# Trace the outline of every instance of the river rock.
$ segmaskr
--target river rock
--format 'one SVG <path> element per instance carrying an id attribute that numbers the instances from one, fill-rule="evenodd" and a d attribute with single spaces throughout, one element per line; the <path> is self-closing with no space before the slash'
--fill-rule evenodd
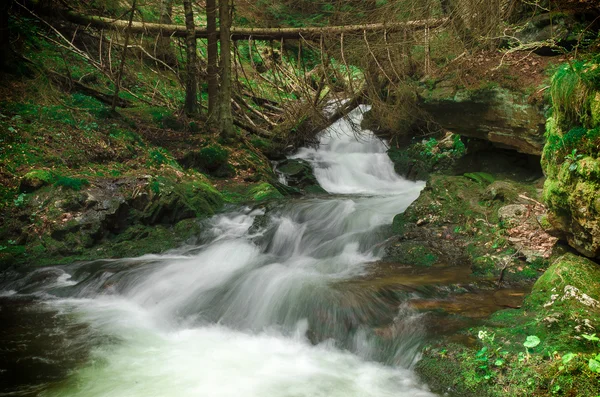
<path id="1" fill-rule="evenodd" d="M 325 194 L 327 193 L 319 184 L 314 174 L 311 166 L 307 161 L 300 159 L 286 159 L 278 164 L 276 170 L 284 176 L 289 186 L 300 189 L 302 191 L 309 194 Z"/>

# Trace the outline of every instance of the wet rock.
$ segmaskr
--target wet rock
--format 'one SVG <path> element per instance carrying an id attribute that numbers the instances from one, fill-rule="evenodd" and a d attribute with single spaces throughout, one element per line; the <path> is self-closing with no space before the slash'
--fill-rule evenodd
<path id="1" fill-rule="evenodd" d="M 327 193 L 319 184 L 314 174 L 311 166 L 307 161 L 300 159 L 287 159 L 277 164 L 277 172 L 281 173 L 285 178 L 288 185 L 294 188 L 296 188 L 308 194 L 325 194 Z"/>
<path id="2" fill-rule="evenodd" d="M 175 175 L 165 175 L 157 177 L 123 178 L 115 180 L 95 180 L 94 184 L 79 191 L 57 187 L 43 189 L 33 193 L 24 211 L 34 212 L 44 224 L 34 227 L 23 227 L 20 241 L 26 244 L 28 257 L 50 261 L 73 255 L 81 258 L 108 257 L 115 255 L 129 256 L 139 252 L 159 252 L 181 241 L 195 231 L 196 227 L 177 228 L 173 226 L 185 221 L 211 215 L 224 204 L 221 194 L 203 180 L 179 181 Z"/>

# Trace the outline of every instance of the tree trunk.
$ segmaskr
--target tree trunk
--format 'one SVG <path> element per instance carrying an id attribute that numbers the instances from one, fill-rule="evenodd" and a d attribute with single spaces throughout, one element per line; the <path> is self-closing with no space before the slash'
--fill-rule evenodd
<path id="1" fill-rule="evenodd" d="M 12 52 L 10 46 L 10 33 L 8 25 L 9 19 L 9 11 L 13 1 L 6 0 L 0 1 L 0 67 L 4 69 L 9 66 L 12 56 Z"/>
<path id="2" fill-rule="evenodd" d="M 216 0 L 206 0 L 206 7 L 207 21 L 208 43 L 207 49 L 208 57 L 208 64 L 207 68 L 208 78 L 208 119 L 210 124 L 212 124 L 216 121 L 218 114 L 218 96 L 219 92 L 218 87 L 218 46 L 217 19 L 217 9 Z"/>
<path id="3" fill-rule="evenodd" d="M 117 78 L 115 84 L 115 90 L 113 98 L 111 110 L 114 112 L 118 104 L 118 102 L 120 87 L 125 65 L 127 52 L 128 49 L 131 32 L 130 32 L 133 21 L 134 15 L 136 11 L 136 4 L 137 0 L 133 0 L 132 7 L 130 12 L 130 16 L 125 34 L 125 38 L 123 51 L 118 73 Z"/>
<path id="4" fill-rule="evenodd" d="M 221 71 L 219 105 L 220 133 L 223 138 L 228 140 L 234 137 L 233 119 L 231 106 L 232 92 L 231 57 L 231 41 L 230 32 L 232 20 L 230 9 L 229 0 L 219 0 L 220 34 L 220 67 Z"/>
<path id="5" fill-rule="evenodd" d="M 183 0 L 184 7 L 186 28 L 187 33 L 185 38 L 186 46 L 187 63 L 186 68 L 186 90 L 184 108 L 186 115 L 191 116 L 195 115 L 198 109 L 197 94 L 197 52 L 193 12 L 191 0 Z"/>
<path id="6" fill-rule="evenodd" d="M 169 36 L 169 32 L 165 31 L 161 31 L 157 40 L 154 51 L 154 56 L 172 67 L 176 65 L 176 58 L 175 53 L 171 45 L 171 39 Z M 161 25 L 171 25 L 172 23 L 173 0 L 161 0 L 160 11 L 160 18 L 159 20 Z"/>
<path id="7" fill-rule="evenodd" d="M 454 29 L 456 33 L 459 37 L 463 44 L 468 48 L 473 44 L 473 38 L 463 19 L 463 16 L 456 4 L 456 0 L 440 0 L 441 5 L 443 14 L 446 14 Z"/>

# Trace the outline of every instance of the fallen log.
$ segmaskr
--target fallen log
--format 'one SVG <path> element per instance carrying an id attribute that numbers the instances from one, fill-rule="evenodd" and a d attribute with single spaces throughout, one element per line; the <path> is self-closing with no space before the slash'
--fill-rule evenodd
<path id="1" fill-rule="evenodd" d="M 268 131 L 251 125 L 247 123 L 236 117 L 234 117 L 233 122 L 233 124 L 255 135 L 263 137 L 268 139 L 272 139 L 276 138 L 276 136 Z"/>
<path id="2" fill-rule="evenodd" d="M 389 33 L 397 31 L 422 29 L 439 27 L 448 21 L 448 18 L 431 19 L 402 22 L 320 27 L 284 28 L 231 28 L 231 36 L 233 40 L 253 39 L 264 40 L 296 39 L 315 40 L 324 35 L 332 35 L 384 31 Z M 165 36 L 185 37 L 186 27 L 181 25 L 139 22 L 132 22 L 130 29 L 128 21 L 98 16 L 92 16 L 69 11 L 60 14 L 67 20 L 76 24 L 92 26 L 96 28 L 107 29 L 128 29 L 131 33 L 157 34 L 159 33 Z M 208 31 L 205 27 L 195 29 L 196 38 L 208 38 Z"/>
<path id="3" fill-rule="evenodd" d="M 101 102 L 112 107 L 114 95 L 113 93 L 104 93 L 70 78 L 59 73 L 49 70 L 44 70 L 52 80 L 62 85 L 97 99 Z M 123 98 L 116 98 L 116 106 L 123 108 L 130 107 L 131 103 Z"/>

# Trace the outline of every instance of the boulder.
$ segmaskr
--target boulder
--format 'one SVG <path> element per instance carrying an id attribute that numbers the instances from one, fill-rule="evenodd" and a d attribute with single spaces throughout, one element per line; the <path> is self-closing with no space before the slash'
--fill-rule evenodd
<path id="1" fill-rule="evenodd" d="M 443 128 L 460 135 L 492 142 L 497 147 L 515 150 L 521 153 L 540 156 L 544 143 L 545 119 L 543 106 L 529 103 L 527 95 L 499 87 L 492 87 L 475 90 L 459 89 L 447 86 L 441 82 L 433 90 L 421 90 L 421 105 L 431 116 L 436 123 L 440 124 Z"/>
<path id="2" fill-rule="evenodd" d="M 547 178 L 544 187 L 544 200 L 550 211 L 549 221 L 562 235 L 572 247 L 582 254 L 590 258 L 600 258 L 600 154 L 597 149 L 600 144 L 600 87 L 582 81 L 569 92 L 567 83 L 582 74 L 596 78 L 600 76 L 598 63 L 590 62 L 579 66 L 581 70 L 574 72 L 566 65 L 561 68 L 553 78 L 553 91 L 565 90 L 567 95 L 563 102 L 555 103 L 554 115 L 547 121 L 547 139 L 542 158 L 542 166 Z M 582 105 L 577 101 L 580 97 L 586 98 Z"/>
<path id="3" fill-rule="evenodd" d="M 319 184 L 314 174 L 311 166 L 307 161 L 300 159 L 286 159 L 278 164 L 276 169 L 278 173 L 284 176 L 288 186 L 299 189 L 305 193 L 310 194 L 325 194 L 327 193 Z"/>

